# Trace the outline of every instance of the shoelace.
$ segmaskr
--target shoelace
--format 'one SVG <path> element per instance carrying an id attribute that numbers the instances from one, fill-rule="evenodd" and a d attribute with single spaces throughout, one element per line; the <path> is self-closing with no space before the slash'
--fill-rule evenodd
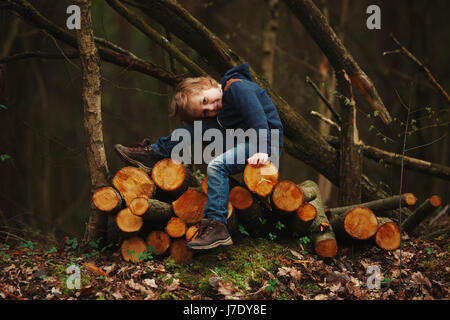
<path id="1" fill-rule="evenodd" d="M 204 237 L 214 228 L 216 224 L 215 221 L 210 221 L 212 222 L 205 223 L 199 222 L 198 225 L 196 225 L 198 229 L 197 230 L 194 234 L 191 239 L 200 239 Z"/>

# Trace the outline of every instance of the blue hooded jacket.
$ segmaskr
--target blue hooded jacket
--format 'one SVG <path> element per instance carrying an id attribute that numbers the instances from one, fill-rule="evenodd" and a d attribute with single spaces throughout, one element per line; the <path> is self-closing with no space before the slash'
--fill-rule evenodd
<path id="1" fill-rule="evenodd" d="M 222 128 L 240 128 L 244 130 L 252 128 L 258 132 L 258 129 L 266 129 L 268 134 L 267 137 L 267 153 L 271 155 L 271 138 L 270 129 L 279 129 L 279 144 L 280 152 L 283 145 L 283 127 L 278 113 L 276 108 L 265 90 L 255 83 L 252 79 L 248 63 L 246 62 L 227 71 L 224 75 L 220 82 L 223 92 L 222 104 L 223 106 L 217 117 L 217 121 Z M 233 82 L 226 88 L 227 81 L 231 79 L 240 79 Z"/>

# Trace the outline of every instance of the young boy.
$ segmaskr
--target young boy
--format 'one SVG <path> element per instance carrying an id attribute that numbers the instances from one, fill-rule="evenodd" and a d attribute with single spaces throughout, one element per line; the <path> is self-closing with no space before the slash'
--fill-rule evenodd
<path id="1" fill-rule="evenodd" d="M 193 136 L 194 126 L 193 121 L 201 120 L 202 133 L 211 128 L 220 130 L 225 140 L 228 129 L 240 129 L 244 130 L 253 129 L 266 132 L 265 141 L 258 137 L 258 147 L 252 148 L 249 142 L 238 142 L 208 163 L 207 171 L 208 199 L 205 207 L 204 216 L 200 223 L 199 233 L 194 241 L 188 242 L 188 248 L 192 250 L 205 250 L 214 248 L 221 245 L 229 245 L 233 243 L 226 226 L 227 209 L 229 194 L 229 175 L 237 174 L 244 171 L 246 164 L 235 160 L 243 158 L 247 160 L 248 164 L 260 166 L 270 160 L 277 163 L 281 152 L 283 135 L 283 128 L 277 111 L 267 93 L 252 80 L 248 63 L 244 63 L 227 71 L 219 83 L 209 77 L 189 78 L 182 81 L 175 89 L 171 105 L 175 114 L 188 124 L 179 128 L 187 130 Z M 115 149 L 124 160 L 148 170 L 160 159 L 171 157 L 171 151 L 179 142 L 170 135 L 159 139 L 153 145 L 147 138 L 136 147 L 127 147 L 116 144 Z M 271 142 L 271 134 L 274 130 L 280 135 L 275 144 Z"/>

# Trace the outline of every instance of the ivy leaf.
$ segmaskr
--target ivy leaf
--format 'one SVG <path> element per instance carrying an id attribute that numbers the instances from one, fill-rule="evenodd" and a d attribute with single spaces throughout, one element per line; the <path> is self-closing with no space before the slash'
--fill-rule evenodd
<path id="1" fill-rule="evenodd" d="M 4 105 L 0 104 L 0 109 L 4 109 L 7 110 L 8 108 Z"/>

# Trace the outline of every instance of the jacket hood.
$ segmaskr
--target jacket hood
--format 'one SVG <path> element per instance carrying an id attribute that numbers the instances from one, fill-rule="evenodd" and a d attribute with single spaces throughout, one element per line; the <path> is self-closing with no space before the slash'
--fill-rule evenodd
<path id="1" fill-rule="evenodd" d="M 221 85 L 224 86 L 226 82 L 230 79 L 234 78 L 247 80 L 252 81 L 253 81 L 250 71 L 249 65 L 246 61 L 245 63 L 241 64 L 230 69 L 225 73 L 221 80 Z"/>

